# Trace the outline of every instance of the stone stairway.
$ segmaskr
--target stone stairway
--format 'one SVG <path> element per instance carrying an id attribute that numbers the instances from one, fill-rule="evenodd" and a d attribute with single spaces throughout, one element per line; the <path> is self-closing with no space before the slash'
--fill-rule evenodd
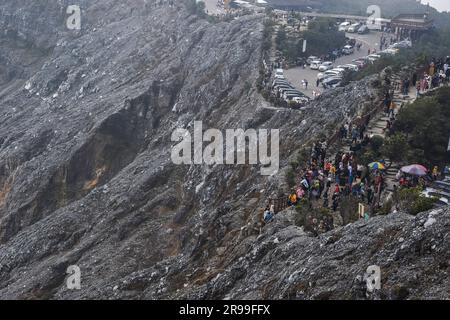
<path id="1" fill-rule="evenodd" d="M 399 164 L 391 162 L 389 159 L 385 159 L 385 163 L 387 168 L 385 172 L 385 192 L 387 192 L 384 198 L 388 198 L 394 190 L 394 185 L 398 185 L 398 181 L 396 181 L 396 174 L 400 168 Z M 385 130 L 387 122 L 389 119 L 383 111 L 382 111 L 370 122 L 368 128 L 368 132 L 370 137 L 377 136 L 381 136 L 384 140 L 387 136 Z M 393 114 L 397 115 L 400 110 L 407 105 L 415 101 L 415 88 L 411 87 L 407 96 L 403 95 L 400 88 L 394 91 L 393 101 L 396 105 L 396 108 Z M 393 75 L 391 80 L 393 83 L 402 80 L 398 75 Z"/>
<path id="2" fill-rule="evenodd" d="M 442 181 L 437 181 L 432 183 L 430 187 L 428 187 L 425 191 L 428 196 L 433 196 L 438 198 L 439 199 L 436 205 L 438 207 L 444 205 L 450 205 L 450 177 L 448 177 Z"/>
<path id="3" fill-rule="evenodd" d="M 389 159 L 385 159 L 387 168 L 385 172 L 385 190 L 388 192 L 392 193 L 394 190 L 394 185 L 399 184 L 396 180 L 396 176 L 399 170 L 400 170 L 400 166 L 396 163 L 392 163 Z"/>

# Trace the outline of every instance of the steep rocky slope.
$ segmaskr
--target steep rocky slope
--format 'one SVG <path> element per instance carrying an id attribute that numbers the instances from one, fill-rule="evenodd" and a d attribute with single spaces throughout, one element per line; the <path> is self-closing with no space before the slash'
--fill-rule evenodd
<path id="1" fill-rule="evenodd" d="M 347 117 L 377 103 L 377 90 L 371 87 L 372 78 L 323 96 L 304 111 L 276 110 L 259 96 L 254 86 L 260 70 L 263 16 L 250 14 L 231 21 L 212 24 L 189 13 L 183 2 L 102 0 L 82 2 L 82 31 L 72 31 L 65 27 L 67 1 L 6 0 L 0 4 L 1 47 L 0 92 L 0 298 L 53 299 L 84 298 L 158 298 L 293 297 L 293 286 L 283 286 L 284 276 L 261 279 L 261 274 L 275 272 L 285 275 L 288 270 L 283 264 L 295 258 L 304 268 L 318 268 L 316 264 L 307 265 L 309 253 L 327 257 L 327 247 L 298 254 L 304 249 L 317 247 L 323 240 L 306 237 L 282 222 L 263 230 L 262 237 L 257 239 L 260 209 L 268 196 L 284 188 L 284 170 L 270 177 L 260 176 L 259 166 L 239 166 L 173 165 L 170 155 L 172 131 L 177 128 L 192 128 L 194 120 L 202 120 L 205 127 L 218 129 L 255 128 L 280 129 L 281 167 L 285 166 L 296 149 L 325 130 L 329 132 Z M 283 247 L 269 246 L 273 232 L 292 233 L 292 251 L 274 264 L 257 262 L 250 266 L 251 253 L 265 247 L 267 260 L 275 258 Z M 82 290 L 70 291 L 65 286 L 66 267 L 78 264 L 82 273 Z M 358 243 L 360 226 L 335 232 Z M 411 219 L 401 217 L 379 218 L 389 228 Z M 417 296 L 439 297 L 442 292 L 417 290 Z M 448 219 L 436 232 L 447 232 L 435 239 L 448 238 Z M 251 294 L 243 290 L 253 279 L 259 281 Z M 352 249 L 362 257 L 370 253 L 362 247 Z M 404 232 L 412 232 L 415 227 L 411 222 Z M 388 242 L 379 244 L 391 254 Z"/>
<path id="2" fill-rule="evenodd" d="M 211 282 L 197 288 L 195 292 L 182 293 L 191 298 L 275 299 L 450 299 L 450 250 L 449 246 L 450 208 L 446 208 L 420 214 L 415 217 L 401 213 L 375 217 L 366 222 L 363 220 L 332 231 L 318 238 L 312 238 L 294 225 L 294 211 L 289 209 L 279 214 L 274 223 L 268 226 L 261 235 L 247 238 L 241 245 L 226 252 L 224 260 L 234 261 L 218 272 Z M 365 275 L 367 268 L 375 264 L 381 268 L 381 290 L 372 293 L 367 290 Z"/>

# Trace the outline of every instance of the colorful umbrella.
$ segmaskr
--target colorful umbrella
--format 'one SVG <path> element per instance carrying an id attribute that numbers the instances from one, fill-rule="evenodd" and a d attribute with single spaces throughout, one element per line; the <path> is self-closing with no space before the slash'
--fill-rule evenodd
<path id="1" fill-rule="evenodd" d="M 427 174 L 428 170 L 427 168 L 423 166 L 418 164 L 416 164 L 407 166 L 401 168 L 401 171 L 408 174 L 418 176 L 423 176 Z"/>
<path id="2" fill-rule="evenodd" d="M 373 170 L 385 170 L 385 165 L 383 163 L 379 162 L 373 162 L 368 165 L 369 168 Z"/>

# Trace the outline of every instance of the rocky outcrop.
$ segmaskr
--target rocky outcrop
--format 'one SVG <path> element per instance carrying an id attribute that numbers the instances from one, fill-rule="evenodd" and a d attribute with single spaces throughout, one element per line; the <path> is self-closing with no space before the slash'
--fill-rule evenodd
<path id="1" fill-rule="evenodd" d="M 420 214 L 415 217 L 401 213 L 375 217 L 367 221 L 362 220 L 325 234 L 317 238 L 311 238 L 300 228 L 293 225 L 294 210 L 289 209 L 276 216 L 275 222 L 266 227 L 261 235 L 247 240 L 244 254 L 235 248 L 228 251 L 225 261 L 232 261 L 209 282 L 192 292 L 183 293 L 183 297 L 194 298 L 271 299 L 448 299 L 449 286 L 450 250 L 449 245 L 450 207 Z M 368 291 L 364 278 L 367 268 L 375 264 L 381 268 L 381 290 L 373 292 Z"/>
<path id="2" fill-rule="evenodd" d="M 45 299 L 94 298 L 219 298 L 252 296 L 242 287 L 261 273 L 244 271 L 249 256 L 256 249 L 259 258 L 279 251 L 276 246 L 258 249 L 262 243 L 272 241 L 269 232 L 291 234 L 303 243 L 296 249 L 317 245 L 322 240 L 306 237 L 292 226 L 277 223 L 262 232 L 262 236 L 257 240 L 261 207 L 268 196 L 284 188 L 284 169 L 269 177 L 261 176 L 259 166 L 174 165 L 171 160 L 171 134 L 177 128 L 192 129 L 194 120 L 201 120 L 206 128 L 228 129 L 255 128 L 280 129 L 281 167 L 286 167 L 298 148 L 321 133 L 330 134 L 342 121 L 377 103 L 377 90 L 369 79 L 326 94 L 303 110 L 275 109 L 258 94 L 255 84 L 259 75 L 264 16 L 246 15 L 229 22 L 213 23 L 191 14 L 182 1 L 82 1 L 82 30 L 68 30 L 65 26 L 67 1 L 39 2 L 29 0 L 11 1 L 0 3 L 0 25 L 5 32 L 1 34 L 0 60 L 6 61 L 6 73 L 0 69 L 0 298 Z M 273 287 L 261 278 L 261 285 L 253 297 L 293 298 L 292 289 L 277 282 L 284 278 L 273 278 Z M 78 264 L 82 273 L 81 290 L 68 290 L 66 286 L 66 268 Z M 272 272 L 283 263 L 299 257 L 295 249 L 274 265 L 261 266 L 256 259 L 253 266 Z M 418 290 L 416 296 L 439 296 L 439 292 L 431 293 Z M 386 218 L 386 229 L 399 218 Z M 303 297 L 315 297 L 316 289 L 306 293 Z M 388 242 L 380 244 L 390 253 Z M 302 265 L 307 264 L 306 255 L 302 255 Z"/>

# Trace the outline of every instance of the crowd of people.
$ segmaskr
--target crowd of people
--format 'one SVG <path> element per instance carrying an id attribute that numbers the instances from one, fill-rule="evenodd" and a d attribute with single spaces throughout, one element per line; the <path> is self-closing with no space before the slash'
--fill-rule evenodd
<path id="1" fill-rule="evenodd" d="M 356 156 L 356 152 L 369 144 L 372 138 L 366 133 L 370 120 L 370 115 L 365 118 L 347 122 L 339 129 L 339 136 L 342 142 L 350 144 L 350 152 L 338 152 L 335 156 L 330 158 L 326 142 L 322 141 L 313 145 L 309 159 L 299 171 L 296 180 L 296 185 L 288 196 L 287 206 L 296 206 L 306 203 L 317 208 L 324 208 L 335 212 L 339 211 L 343 199 L 351 196 L 370 207 L 370 213 L 376 207 L 380 207 L 380 200 L 385 184 L 385 178 L 383 170 L 362 165 Z M 398 107 L 394 101 L 394 91 L 398 90 L 406 96 L 409 92 L 411 86 L 416 87 L 418 95 L 428 90 L 448 83 L 450 76 L 450 57 L 444 59 L 434 59 L 430 62 L 429 67 L 422 77 L 415 73 L 399 82 L 392 83 L 387 79 L 388 89 L 385 94 L 384 103 L 384 112 L 388 118 L 385 130 L 387 135 L 391 135 Z M 400 188 L 421 186 L 425 186 L 425 179 L 405 174 L 400 171 L 397 175 L 397 181 Z M 320 219 L 313 218 L 312 224 L 318 232 L 327 231 L 333 228 L 333 222 L 326 218 Z M 275 214 L 273 204 L 265 209 L 264 220 L 268 222 L 272 221 Z M 430 172 L 433 179 L 437 179 L 439 171 L 435 166 Z M 399 186 L 394 186 L 394 193 Z M 368 218 L 367 212 L 362 217 Z M 309 201 L 302 202 L 303 198 Z"/>
<path id="2" fill-rule="evenodd" d="M 429 90 L 434 89 L 440 87 L 444 85 L 448 85 L 450 80 L 450 57 L 447 56 L 446 58 L 437 59 L 433 58 L 430 62 L 428 68 L 423 73 L 419 73 L 415 72 L 410 77 L 406 77 L 399 82 L 395 83 L 395 87 L 401 91 L 404 96 L 408 95 L 411 86 L 415 88 L 417 97 Z"/>
<path id="3" fill-rule="evenodd" d="M 380 171 L 371 171 L 365 166 L 360 165 L 353 151 L 347 152 L 338 152 L 334 157 L 327 159 L 327 143 L 323 141 L 313 145 L 311 152 L 310 159 L 300 171 L 297 178 L 297 185 L 290 194 L 287 201 L 289 206 L 294 206 L 299 205 L 302 199 L 307 199 L 309 204 L 319 208 L 325 208 L 335 212 L 339 210 L 341 202 L 344 198 L 352 196 L 360 202 L 365 203 L 370 206 L 374 203 L 375 197 L 383 191 L 384 178 Z M 350 144 L 362 143 L 364 139 L 368 139 L 368 136 L 364 134 L 366 124 L 354 125 L 347 123 L 341 129 L 341 139 L 351 140 Z M 330 227 L 329 221 L 317 220 L 318 226 L 323 225 L 326 230 Z"/>
<path id="4" fill-rule="evenodd" d="M 381 170 L 373 170 L 361 164 L 356 157 L 356 152 L 370 143 L 371 139 L 367 131 L 371 117 L 368 115 L 363 118 L 358 118 L 354 121 L 348 121 L 339 128 L 339 138 L 342 144 L 348 143 L 350 147 L 350 152 L 339 152 L 333 156 L 329 155 L 326 141 L 322 141 L 313 145 L 309 158 L 299 172 L 296 178 L 297 185 L 292 189 L 287 200 L 287 206 L 295 206 L 300 204 L 304 198 L 309 205 L 338 212 L 343 199 L 351 196 L 370 207 L 375 206 L 383 191 L 385 179 Z M 386 93 L 385 103 L 388 107 L 386 113 L 390 115 L 392 120 L 395 116 L 395 105 L 392 100 L 394 91 Z M 272 206 L 267 207 L 264 212 L 264 219 L 266 223 L 273 220 L 275 213 Z M 330 227 L 330 221 L 319 220 L 311 222 L 320 231 L 322 226 L 327 231 Z"/>

